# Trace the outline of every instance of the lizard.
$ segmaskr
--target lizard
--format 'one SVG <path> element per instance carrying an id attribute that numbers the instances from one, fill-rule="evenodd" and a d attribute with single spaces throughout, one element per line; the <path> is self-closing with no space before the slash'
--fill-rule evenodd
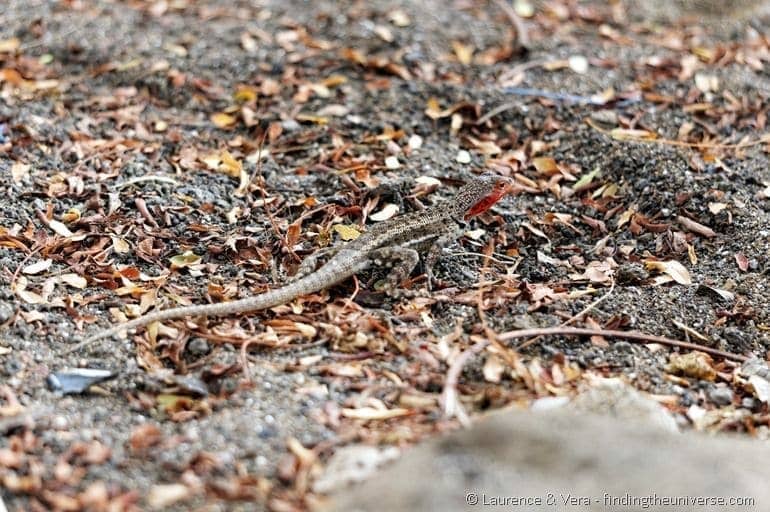
<path id="1" fill-rule="evenodd" d="M 191 305 L 155 311 L 95 333 L 68 349 L 66 353 L 74 352 L 98 340 L 156 322 L 187 317 L 219 317 L 262 310 L 290 302 L 296 298 L 329 288 L 355 275 L 373 265 L 397 264 L 390 273 L 386 282 L 387 288 L 394 288 L 410 275 L 419 262 L 421 252 L 425 253 L 423 261 L 429 290 L 433 280 L 432 268 L 444 247 L 461 236 L 469 219 L 488 210 L 505 195 L 513 191 L 512 179 L 486 172 L 468 181 L 451 200 L 426 209 L 397 216 L 373 226 L 355 239 L 340 247 L 318 251 L 304 260 L 294 278 L 283 286 L 261 294 L 232 301 L 201 305 Z M 319 259 L 328 256 L 328 260 L 316 269 Z"/>

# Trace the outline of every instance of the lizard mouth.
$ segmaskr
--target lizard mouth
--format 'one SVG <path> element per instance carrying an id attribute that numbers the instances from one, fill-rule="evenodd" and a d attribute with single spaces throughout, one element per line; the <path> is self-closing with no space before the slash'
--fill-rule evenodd
<path id="1" fill-rule="evenodd" d="M 467 211 L 465 215 L 465 221 L 488 210 L 512 189 L 510 185 L 509 185 L 500 189 L 496 189 L 491 193 L 485 196 Z"/>

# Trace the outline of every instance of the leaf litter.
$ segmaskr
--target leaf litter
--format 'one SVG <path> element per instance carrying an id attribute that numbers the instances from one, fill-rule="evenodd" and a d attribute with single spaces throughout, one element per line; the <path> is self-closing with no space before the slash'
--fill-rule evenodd
<path id="1" fill-rule="evenodd" d="M 757 75 L 767 66 L 767 42 L 747 29 L 730 44 L 709 37 L 701 27 L 662 26 L 657 34 L 601 5 L 591 5 L 589 18 L 557 1 L 545 9 L 517 1 L 513 10 L 532 27 L 531 56 L 516 54 L 515 29 L 504 13 L 460 3 L 444 10 L 440 26 L 416 3 L 381 12 L 366 6 L 341 17 L 363 21 L 316 25 L 326 3 L 289 12 L 276 2 L 248 9 L 248 24 L 220 5 L 136 1 L 126 8 L 127 19 L 118 26 L 102 6 L 71 3 L 47 16 L 114 29 L 122 45 L 60 32 L 56 24 L 29 25 L 11 9 L 3 15 L 20 38 L 0 36 L 0 91 L 9 108 L 0 120 L 0 146 L 6 154 L 1 181 L 12 199 L 1 211 L 0 233 L 10 314 L 0 315 L 2 358 L 14 358 L 8 384 L 1 387 L 0 417 L 21 419 L 37 402 L 58 410 L 51 422 L 22 423 L 3 438 L 0 479 L 17 501 L 33 509 L 184 507 L 224 500 L 258 500 L 273 510 L 304 509 L 316 502 L 313 485 L 325 464 L 346 444 L 402 448 L 470 420 L 489 409 L 574 396 L 582 384 L 598 376 L 624 375 L 639 389 L 666 398 L 668 411 L 695 428 L 767 437 L 768 375 L 724 357 L 647 340 L 625 348 L 608 333 L 616 330 L 684 337 L 711 353 L 765 356 L 768 339 L 766 214 L 768 153 L 766 93 L 734 78 L 736 68 Z M 436 269 L 440 285 L 430 294 L 391 299 L 377 290 L 378 268 L 350 283 L 245 318 L 193 319 L 150 326 L 145 334 L 111 341 L 96 354 L 64 356 L 64 334 L 77 334 L 160 307 L 234 299 L 262 292 L 295 273 L 300 259 L 357 236 L 369 224 L 434 203 L 482 166 L 514 178 L 518 193 L 478 219 L 455 256 L 444 255 Z M 28 351 L 52 369 L 100 363 L 119 375 L 70 402 L 58 402 L 43 390 Z M 119 466 L 107 440 L 78 438 L 80 429 L 99 430 L 114 416 L 115 438 L 132 448 Z M 571 324 L 595 334 L 542 336 L 515 349 L 512 332 Z M 729 385 L 736 399 L 727 405 L 709 401 L 704 386 Z M 583 27 L 565 54 L 556 43 L 566 24 Z M 60 437 L 60 450 L 46 455 L 34 440 L 45 434 Z M 149 48 L 136 35 L 150 30 L 164 36 L 164 46 Z M 408 293 L 422 288 L 419 272 L 404 284 Z M 160 470 L 164 457 L 181 453 L 177 465 Z M 213 424 L 226 428 L 225 442 L 213 434 Z M 233 66 L 221 67 L 224 47 Z M 148 378 L 169 371 L 175 378 Z"/>

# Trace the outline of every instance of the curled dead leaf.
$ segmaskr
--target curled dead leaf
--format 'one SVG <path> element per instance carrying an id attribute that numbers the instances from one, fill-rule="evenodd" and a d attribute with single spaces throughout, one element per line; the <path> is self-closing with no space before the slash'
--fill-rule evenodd
<path id="1" fill-rule="evenodd" d="M 201 261 L 201 256 L 196 255 L 191 251 L 185 251 L 183 254 L 174 256 L 168 259 L 170 260 L 172 270 L 188 267 L 199 264 Z"/>
<path id="2" fill-rule="evenodd" d="M 52 264 L 52 259 L 46 259 L 44 260 L 40 260 L 34 263 L 30 264 L 26 266 L 22 269 L 22 273 L 29 275 L 37 274 L 45 271 L 49 269 Z"/>
<path id="3" fill-rule="evenodd" d="M 48 223 L 49 227 L 56 233 L 64 237 L 69 237 L 73 236 L 73 234 L 68 227 L 61 222 L 56 220 L 50 220 Z"/>
<path id="4" fill-rule="evenodd" d="M 73 273 L 68 273 L 60 276 L 61 280 L 66 284 L 74 288 L 81 289 L 85 289 L 87 285 L 87 280 L 83 277 L 77 274 Z"/>
<path id="5" fill-rule="evenodd" d="M 688 285 L 692 284 L 692 280 L 689 272 L 682 264 L 675 260 L 667 261 L 646 260 L 644 263 L 646 269 L 660 272 L 666 274 L 679 284 Z"/>
<path id="6" fill-rule="evenodd" d="M 390 219 L 397 214 L 399 209 L 397 205 L 388 203 L 379 211 L 369 216 L 370 219 L 374 221 L 379 222 Z"/>

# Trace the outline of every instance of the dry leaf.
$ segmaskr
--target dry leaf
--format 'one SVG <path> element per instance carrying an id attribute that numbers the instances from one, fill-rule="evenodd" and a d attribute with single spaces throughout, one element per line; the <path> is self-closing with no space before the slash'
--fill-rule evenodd
<path id="1" fill-rule="evenodd" d="M 56 220 L 50 220 L 48 223 L 49 227 L 56 233 L 60 235 L 60 236 L 69 237 L 73 236 L 73 234 L 68 227 L 61 222 Z"/>
<path id="2" fill-rule="evenodd" d="M 717 373 L 713 366 L 713 360 L 709 355 L 701 352 L 694 351 L 686 354 L 671 354 L 668 365 L 666 367 L 666 371 L 675 374 L 705 380 L 712 381 L 716 379 Z"/>
<path id="3" fill-rule="evenodd" d="M 708 203 L 708 208 L 711 213 L 715 215 L 717 215 L 718 214 L 729 206 L 728 204 L 719 202 L 712 202 Z"/>
<path id="4" fill-rule="evenodd" d="M 356 227 L 352 225 L 347 225 L 337 224 L 332 226 L 333 230 L 338 233 L 343 241 L 349 241 L 354 240 L 360 236 L 361 234 Z"/>
<path id="5" fill-rule="evenodd" d="M 223 112 L 219 112 L 211 115 L 210 119 L 215 126 L 221 129 L 227 129 L 233 127 L 236 122 L 236 118 L 229 114 Z"/>
<path id="6" fill-rule="evenodd" d="M 342 416 L 353 419 L 370 420 L 383 420 L 403 416 L 410 414 L 410 410 L 402 408 L 384 409 L 380 409 L 372 407 L 363 407 L 355 409 L 345 408 L 341 409 Z"/>
<path id="7" fill-rule="evenodd" d="M 664 261 L 644 260 L 645 268 L 649 270 L 654 270 L 666 274 L 679 284 L 688 285 L 692 284 L 692 280 L 688 270 L 680 263 L 674 260 L 668 261 Z"/>
<path id="8" fill-rule="evenodd" d="M 686 217 L 681 216 L 677 216 L 677 221 L 686 229 L 692 232 L 696 233 L 700 235 L 708 238 L 715 237 L 716 233 L 712 229 Z"/>
<path id="9" fill-rule="evenodd" d="M 374 221 L 379 222 L 387 220 L 391 218 L 397 214 L 399 209 L 397 205 L 388 203 L 379 211 L 369 216 L 370 219 Z"/>
<path id="10" fill-rule="evenodd" d="M 113 250 L 119 254 L 125 254 L 129 252 L 130 248 L 128 242 L 124 239 L 117 237 L 111 237 Z"/>
<path id="11" fill-rule="evenodd" d="M 11 173 L 12 179 L 14 183 L 20 183 L 23 179 L 29 175 L 30 165 L 19 162 L 14 162 L 11 167 Z"/>
<path id="12" fill-rule="evenodd" d="M 550 157 L 538 157 L 531 160 L 535 168 L 540 174 L 548 176 L 555 174 L 559 172 L 558 166 L 554 158 Z"/>
<path id="13" fill-rule="evenodd" d="M 768 403 L 770 400 L 770 382 L 764 378 L 758 375 L 751 375 L 748 380 L 748 382 L 751 387 L 754 394 L 758 399 L 764 403 Z"/>
<path id="14" fill-rule="evenodd" d="M 49 269 L 52 264 L 52 259 L 46 259 L 45 260 L 41 260 L 26 266 L 22 269 L 22 273 L 29 275 L 37 274 L 45 271 Z"/>
<path id="15" fill-rule="evenodd" d="M 217 166 L 217 170 L 235 178 L 239 177 L 243 168 L 242 163 L 236 159 L 227 151 L 223 151 L 219 156 L 219 165 Z"/>
<path id="16" fill-rule="evenodd" d="M 736 263 L 741 271 L 746 272 L 749 267 L 749 259 L 741 252 L 739 252 L 734 255 Z"/>
<path id="17" fill-rule="evenodd" d="M 620 140 L 653 140 L 657 138 L 657 134 L 646 130 L 634 129 L 615 128 L 610 131 L 610 135 L 613 139 Z"/>
<path id="18" fill-rule="evenodd" d="M 456 56 L 459 62 L 464 65 L 469 65 L 472 61 L 474 49 L 473 45 L 466 45 L 458 41 L 452 41 L 451 45 Z"/>
<path id="19" fill-rule="evenodd" d="M 185 484 L 159 484 L 153 486 L 149 491 L 147 498 L 148 505 L 153 509 L 158 510 L 165 509 L 178 502 L 191 497 L 191 490 Z"/>
<path id="20" fill-rule="evenodd" d="M 201 256 L 196 255 L 191 251 L 185 251 L 183 254 L 174 256 L 168 259 L 170 260 L 172 270 L 193 266 L 199 264 L 201 261 Z"/>
<path id="21" fill-rule="evenodd" d="M 87 285 L 87 280 L 83 277 L 77 274 L 73 273 L 68 273 L 60 276 L 61 280 L 66 284 L 74 288 L 81 289 L 85 289 Z"/>
<path id="22" fill-rule="evenodd" d="M 4 39 L 0 40 L 0 53 L 12 53 L 16 51 L 20 48 L 20 42 L 19 38 L 14 37 L 12 38 Z"/>
<path id="23" fill-rule="evenodd" d="M 485 362 L 483 369 L 484 378 L 489 382 L 494 383 L 499 383 L 505 368 L 500 358 L 495 355 L 490 355 Z"/>

